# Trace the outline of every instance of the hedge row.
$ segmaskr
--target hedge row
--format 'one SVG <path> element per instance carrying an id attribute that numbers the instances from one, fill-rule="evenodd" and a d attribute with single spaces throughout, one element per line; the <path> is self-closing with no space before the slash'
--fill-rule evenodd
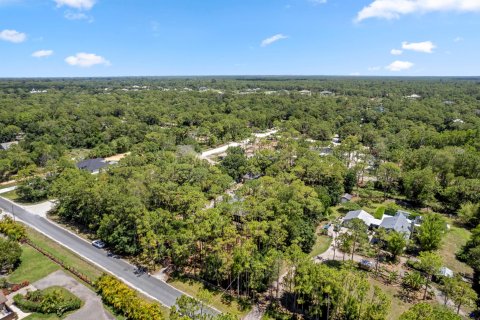
<path id="1" fill-rule="evenodd" d="M 159 304 L 150 303 L 138 297 L 135 291 L 114 277 L 109 275 L 103 275 L 96 281 L 95 286 L 98 292 L 102 297 L 105 303 L 111 306 L 118 312 L 132 320 L 150 320 L 163 319 Z"/>

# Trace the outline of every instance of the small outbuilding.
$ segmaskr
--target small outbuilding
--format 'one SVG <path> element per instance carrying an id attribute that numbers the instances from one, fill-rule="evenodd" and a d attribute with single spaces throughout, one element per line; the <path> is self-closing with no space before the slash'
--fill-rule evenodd
<path id="1" fill-rule="evenodd" d="M 351 201 L 353 197 L 351 194 L 347 193 L 346 193 L 344 194 L 343 194 L 340 200 L 340 203 L 345 203 Z"/>
<path id="2" fill-rule="evenodd" d="M 445 267 L 441 267 L 439 271 L 439 275 L 444 277 L 453 278 L 454 276 L 454 272 L 450 269 L 444 266 Z"/>

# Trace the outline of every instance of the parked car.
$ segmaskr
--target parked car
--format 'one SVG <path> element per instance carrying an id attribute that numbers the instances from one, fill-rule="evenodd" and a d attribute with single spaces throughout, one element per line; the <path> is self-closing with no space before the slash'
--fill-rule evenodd
<path id="1" fill-rule="evenodd" d="M 371 261 L 364 259 L 359 262 L 359 267 L 365 270 L 371 270 L 374 268 L 374 264 Z"/>
<path id="2" fill-rule="evenodd" d="M 92 240 L 92 245 L 97 248 L 102 249 L 107 245 L 101 240 L 94 240 L 93 242 Z"/>

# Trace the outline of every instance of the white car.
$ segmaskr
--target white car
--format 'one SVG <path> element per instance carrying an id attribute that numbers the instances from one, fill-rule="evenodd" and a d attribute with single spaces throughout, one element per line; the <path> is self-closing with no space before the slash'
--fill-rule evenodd
<path id="1" fill-rule="evenodd" d="M 97 248 L 102 249 L 107 245 L 101 240 L 94 240 L 93 242 L 92 240 L 92 245 Z"/>

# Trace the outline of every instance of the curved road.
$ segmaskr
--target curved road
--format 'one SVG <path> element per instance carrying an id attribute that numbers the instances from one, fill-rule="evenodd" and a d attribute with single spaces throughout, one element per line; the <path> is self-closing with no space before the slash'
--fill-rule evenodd
<path id="1" fill-rule="evenodd" d="M 46 219 L 31 213 L 7 199 L 0 197 L 0 208 L 7 212 L 11 213 L 13 208 L 15 217 L 30 226 L 74 252 L 83 258 L 122 280 L 133 288 L 168 307 L 174 306 L 177 298 L 185 294 L 164 282 L 147 274 L 138 275 L 134 273 L 135 267 L 124 260 L 107 256 L 107 251 L 95 248 L 91 244 L 70 232 L 60 227 Z M 214 315 L 220 313 L 212 309 L 207 312 Z"/>

